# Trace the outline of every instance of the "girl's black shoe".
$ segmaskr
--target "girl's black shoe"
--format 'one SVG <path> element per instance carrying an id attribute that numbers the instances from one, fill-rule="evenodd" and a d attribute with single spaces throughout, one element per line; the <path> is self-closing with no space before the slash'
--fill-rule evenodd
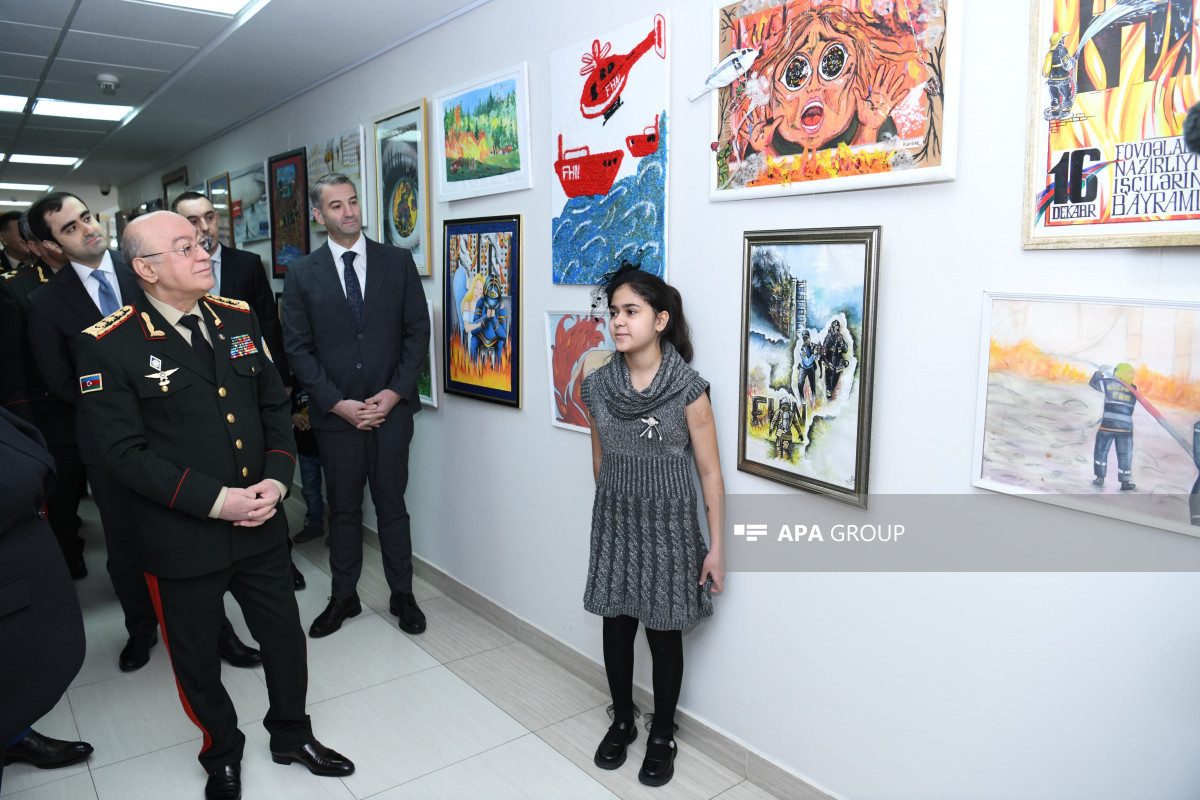
<path id="1" fill-rule="evenodd" d="M 614 770 L 620 767 L 627 759 L 627 746 L 637 738 L 637 730 L 633 719 L 614 721 L 610 727 L 595 753 L 594 762 L 597 767 L 608 770 Z"/>
<path id="2" fill-rule="evenodd" d="M 671 734 L 666 735 L 650 735 L 647 741 L 646 754 L 638 778 L 642 784 L 650 786 L 662 786 L 666 784 L 672 779 L 674 771 L 673 762 L 677 753 L 677 746 Z"/>

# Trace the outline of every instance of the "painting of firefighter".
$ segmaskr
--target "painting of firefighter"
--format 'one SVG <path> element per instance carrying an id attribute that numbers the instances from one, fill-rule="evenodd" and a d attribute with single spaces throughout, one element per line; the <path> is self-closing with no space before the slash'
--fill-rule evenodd
<path id="1" fill-rule="evenodd" d="M 744 241 L 745 269 L 742 324 L 741 393 L 738 469 L 866 508 L 868 488 L 876 305 L 880 231 L 878 227 L 747 232 Z"/>
<path id="2" fill-rule="evenodd" d="M 445 392 L 520 408 L 520 305 L 521 219 L 518 215 L 445 221 L 444 228 L 445 284 L 443 302 L 443 372 Z"/>
<path id="3" fill-rule="evenodd" d="M 1157 527 L 1198 535 L 1200 432 L 1200 304 L 1063 297 L 988 294 L 984 302 L 984 334 L 981 347 L 980 407 L 977 420 L 975 485 Z"/>

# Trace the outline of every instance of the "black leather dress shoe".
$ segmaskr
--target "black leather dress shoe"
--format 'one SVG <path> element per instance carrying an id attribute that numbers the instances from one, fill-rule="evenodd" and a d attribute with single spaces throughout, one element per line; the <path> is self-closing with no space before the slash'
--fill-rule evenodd
<path id="1" fill-rule="evenodd" d="M 220 657 L 234 667 L 252 667 L 261 663 L 262 659 L 260 651 L 245 644 L 236 635 L 230 634 L 219 639 L 218 646 Z"/>
<path id="2" fill-rule="evenodd" d="M 341 777 L 347 776 L 355 772 L 355 766 L 348 758 L 325 746 L 314 738 L 300 748 L 281 752 L 272 751 L 272 758 L 275 763 L 282 764 L 300 763 L 315 775 Z"/>
<path id="3" fill-rule="evenodd" d="M 638 778 L 642 784 L 650 786 L 663 786 L 672 779 L 674 771 L 673 762 L 677 753 L 677 746 L 672 736 L 650 735 L 647 741 L 646 754 Z"/>
<path id="4" fill-rule="evenodd" d="M 403 632 L 411 634 L 420 634 L 426 630 L 426 617 L 416 604 L 414 595 L 410 592 L 393 592 L 390 600 L 389 609 L 392 614 L 398 617 L 398 626 Z"/>
<path id="5" fill-rule="evenodd" d="M 5 752 L 3 762 L 4 766 L 17 762 L 29 763 L 35 767 L 44 769 L 61 767 L 76 763 L 87 758 L 93 751 L 93 747 L 88 743 L 80 741 L 66 741 L 49 738 L 31 730 L 19 743 L 9 746 Z"/>
<path id="6" fill-rule="evenodd" d="M 306 580 L 301 572 L 293 562 L 292 565 L 292 570 L 294 586 L 294 591 L 299 591 L 306 588 Z"/>
<path id="7" fill-rule="evenodd" d="M 131 636 L 119 656 L 119 667 L 121 671 L 126 672 L 134 671 L 146 665 L 150 658 L 150 648 L 158 642 L 157 630 L 148 637 L 142 636 Z"/>
<path id="8" fill-rule="evenodd" d="M 205 800 L 241 800 L 240 764 L 233 764 L 216 769 L 209 773 L 205 791 Z"/>
<path id="9" fill-rule="evenodd" d="M 325 610 L 314 620 L 309 629 L 309 637 L 314 638 L 320 638 L 331 634 L 340 628 L 345 619 L 356 616 L 362 612 L 359 597 L 355 594 L 348 598 L 342 599 L 330 597 L 330 601 Z"/>
<path id="10" fill-rule="evenodd" d="M 594 755 L 594 764 L 602 769 L 613 770 L 618 768 L 625 763 L 627 756 L 627 746 L 637 738 L 637 730 L 633 719 L 613 722 Z"/>

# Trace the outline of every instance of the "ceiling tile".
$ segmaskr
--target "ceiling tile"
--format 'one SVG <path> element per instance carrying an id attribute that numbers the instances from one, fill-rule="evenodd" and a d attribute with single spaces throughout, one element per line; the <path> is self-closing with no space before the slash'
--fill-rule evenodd
<path id="1" fill-rule="evenodd" d="M 0 52 L 45 56 L 49 54 L 61 33 L 59 28 L 22 24 L 0 19 Z"/>
<path id="2" fill-rule="evenodd" d="M 59 53 L 59 58 L 73 60 L 136 66 L 153 69 L 172 70 L 179 68 L 198 48 L 169 43 L 106 35 L 79 32 L 72 30 L 65 39 Z"/>
<path id="3" fill-rule="evenodd" d="M 70 83 L 54 81 L 47 81 L 43 86 L 41 97 L 80 102 L 115 104 L 137 106 L 145 100 L 153 89 L 137 89 L 130 85 L 122 75 L 122 83 L 116 95 L 104 95 L 97 84 L 93 73 L 83 81 Z M 96 72 L 101 72 L 104 68 L 96 68 Z"/>
<path id="4" fill-rule="evenodd" d="M 27 97 L 31 96 L 34 92 L 37 86 L 37 81 L 32 79 L 5 77 L 0 77 L 0 94 Z"/>
<path id="5" fill-rule="evenodd" d="M 46 58 L 39 56 L 32 56 L 9 53 L 0 53 L 0 76 L 19 78 L 36 79 L 40 77 Z"/>
<path id="6" fill-rule="evenodd" d="M 34 2 L 27 0 L 0 0 L 0 18 L 12 21 L 46 26 L 61 29 L 74 3 L 73 0 L 38 0 Z"/>
<path id="7" fill-rule="evenodd" d="M 77 13 L 72 26 L 74 30 L 119 36 L 128 36 L 134 32 L 142 39 L 188 45 L 199 48 L 208 42 L 233 19 L 228 16 L 123 0 L 104 0 L 104 2 L 85 2 Z"/>

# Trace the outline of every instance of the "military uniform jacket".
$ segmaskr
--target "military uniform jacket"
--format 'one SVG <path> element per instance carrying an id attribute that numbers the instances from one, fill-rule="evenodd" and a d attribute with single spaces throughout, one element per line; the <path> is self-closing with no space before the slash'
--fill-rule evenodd
<path id="1" fill-rule="evenodd" d="M 199 303 L 215 353 L 215 380 L 190 345 L 143 296 L 86 330 L 77 342 L 81 397 L 105 461 L 114 476 L 136 493 L 140 551 L 145 571 L 164 578 L 196 577 L 224 569 L 236 560 L 265 551 L 287 539 L 287 523 L 281 512 L 257 528 L 240 527 L 208 517 L 222 487 L 247 487 L 269 477 L 289 486 L 294 474 L 295 460 L 288 399 L 277 371 L 270 363 L 258 322 L 245 302 L 207 296 Z"/>

